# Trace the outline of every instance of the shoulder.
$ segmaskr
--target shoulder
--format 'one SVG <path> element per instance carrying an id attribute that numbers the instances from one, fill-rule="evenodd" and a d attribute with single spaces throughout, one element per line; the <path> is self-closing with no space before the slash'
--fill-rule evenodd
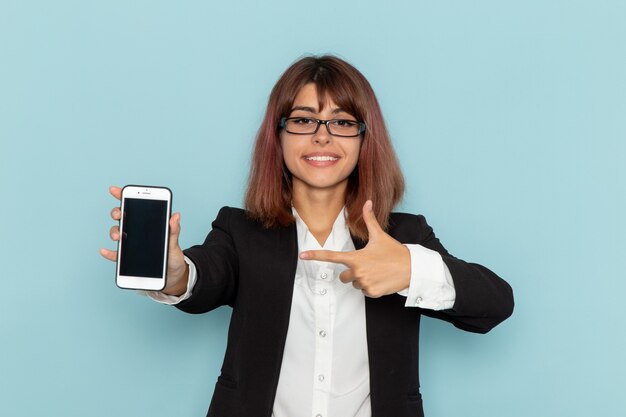
<path id="1" fill-rule="evenodd" d="M 223 206 L 219 211 L 216 218 L 213 223 L 216 225 L 221 226 L 228 225 L 229 227 L 261 227 L 260 223 L 249 216 L 247 211 L 241 208 L 227 206 Z"/>
<path id="2" fill-rule="evenodd" d="M 237 219 L 242 219 L 246 218 L 246 211 L 240 208 L 227 206 L 222 206 L 218 213 L 217 219 L 228 219 L 232 218 Z"/>
<path id="3" fill-rule="evenodd" d="M 424 216 L 407 213 L 401 213 L 395 212 L 390 214 L 389 223 L 389 228 L 388 233 L 393 237 L 403 243 L 419 243 L 427 239 L 433 232 L 432 228 L 428 224 Z"/>
<path id="4" fill-rule="evenodd" d="M 392 212 L 390 215 L 389 222 L 390 228 L 401 228 L 410 227 L 416 228 L 429 227 L 424 216 L 420 214 L 416 214 L 397 212 Z"/>

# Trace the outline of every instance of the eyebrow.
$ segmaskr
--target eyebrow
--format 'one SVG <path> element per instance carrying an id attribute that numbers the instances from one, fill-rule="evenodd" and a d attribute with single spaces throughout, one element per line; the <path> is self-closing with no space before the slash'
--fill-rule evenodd
<path id="1" fill-rule="evenodd" d="M 311 107 L 305 106 L 294 106 L 291 110 L 291 112 L 298 110 L 313 113 L 317 113 L 317 110 Z M 332 110 L 331 114 L 345 113 L 350 114 L 344 110 L 340 108 L 336 108 Z"/>

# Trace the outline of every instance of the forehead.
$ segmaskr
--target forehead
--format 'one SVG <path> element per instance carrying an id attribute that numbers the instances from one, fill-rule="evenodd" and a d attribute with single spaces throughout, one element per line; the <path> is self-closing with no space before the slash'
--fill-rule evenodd
<path id="1" fill-rule="evenodd" d="M 319 94 L 317 85 L 313 83 L 307 83 L 299 90 L 294 99 L 292 109 L 296 107 L 305 107 L 321 111 L 328 107 L 331 110 L 339 109 L 340 107 L 335 101 L 331 94 L 327 91 Z"/>
<path id="2" fill-rule="evenodd" d="M 342 112 L 350 113 L 338 105 L 330 93 L 331 92 L 325 91 L 320 94 L 318 86 L 312 82 L 304 85 L 296 95 L 290 110 L 295 110 L 299 108 L 302 110 L 309 109 L 315 112 L 320 112 L 326 109 L 333 111 L 333 113 Z"/>

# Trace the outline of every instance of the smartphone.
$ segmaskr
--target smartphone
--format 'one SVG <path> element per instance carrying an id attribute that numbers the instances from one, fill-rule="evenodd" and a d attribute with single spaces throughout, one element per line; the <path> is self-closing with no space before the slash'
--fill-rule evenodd
<path id="1" fill-rule="evenodd" d="M 172 193 L 167 187 L 128 185 L 122 189 L 121 203 L 120 236 L 118 243 L 118 255 L 116 275 L 116 283 L 118 287 L 126 289 L 161 290 L 165 287 L 167 266 L 169 235 L 169 221 L 171 214 Z"/>

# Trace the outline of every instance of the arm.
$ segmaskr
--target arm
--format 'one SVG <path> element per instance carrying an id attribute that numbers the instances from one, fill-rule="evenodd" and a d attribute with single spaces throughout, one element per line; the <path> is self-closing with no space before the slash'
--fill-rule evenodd
<path id="1" fill-rule="evenodd" d="M 485 333 L 507 318 L 512 314 L 514 306 L 513 293 L 509 284 L 490 270 L 483 266 L 458 259 L 453 256 L 444 248 L 423 216 L 417 216 L 417 225 L 421 238 L 419 244 L 425 247 L 436 251 L 440 254 L 452 277 L 456 294 L 454 305 L 449 310 L 435 311 L 422 309 L 421 313 L 428 316 L 444 320 L 463 330 L 480 333 Z"/>
<path id="2" fill-rule="evenodd" d="M 225 207 L 220 210 L 217 217 L 212 224 L 212 229 L 202 245 L 194 246 L 184 251 L 185 256 L 195 265 L 196 273 L 196 280 L 190 296 L 176 305 L 180 310 L 194 314 L 207 312 L 223 305 L 234 305 L 238 278 L 238 257 L 230 233 L 230 209 Z"/>
<path id="3" fill-rule="evenodd" d="M 369 238 L 366 245 L 361 249 L 347 252 L 340 252 L 324 250 L 313 250 L 300 253 L 300 259 L 339 263 L 349 267 L 340 274 L 340 280 L 360 290 L 368 297 L 377 298 L 396 293 L 410 287 L 412 277 L 422 278 L 428 266 L 423 264 L 416 267 L 411 265 L 410 249 L 402 244 L 417 244 L 436 253 L 444 262 L 428 262 L 431 266 L 438 265 L 441 273 L 442 280 L 445 280 L 445 263 L 452 278 L 452 286 L 456 294 L 451 308 L 446 309 L 447 305 L 433 306 L 424 304 L 423 307 L 445 309 L 438 311 L 422 308 L 415 308 L 422 314 L 448 321 L 457 327 L 472 332 L 485 333 L 512 314 L 513 306 L 513 297 L 511 288 L 507 283 L 485 267 L 464 262 L 450 255 L 435 236 L 433 230 L 426 222 L 424 217 L 397 213 L 390 218 L 390 228 L 385 232 L 378 223 L 372 211 L 372 203 L 368 199 L 363 208 L 363 217 L 368 229 Z M 440 300 L 433 301 L 444 301 L 445 296 Z"/>

